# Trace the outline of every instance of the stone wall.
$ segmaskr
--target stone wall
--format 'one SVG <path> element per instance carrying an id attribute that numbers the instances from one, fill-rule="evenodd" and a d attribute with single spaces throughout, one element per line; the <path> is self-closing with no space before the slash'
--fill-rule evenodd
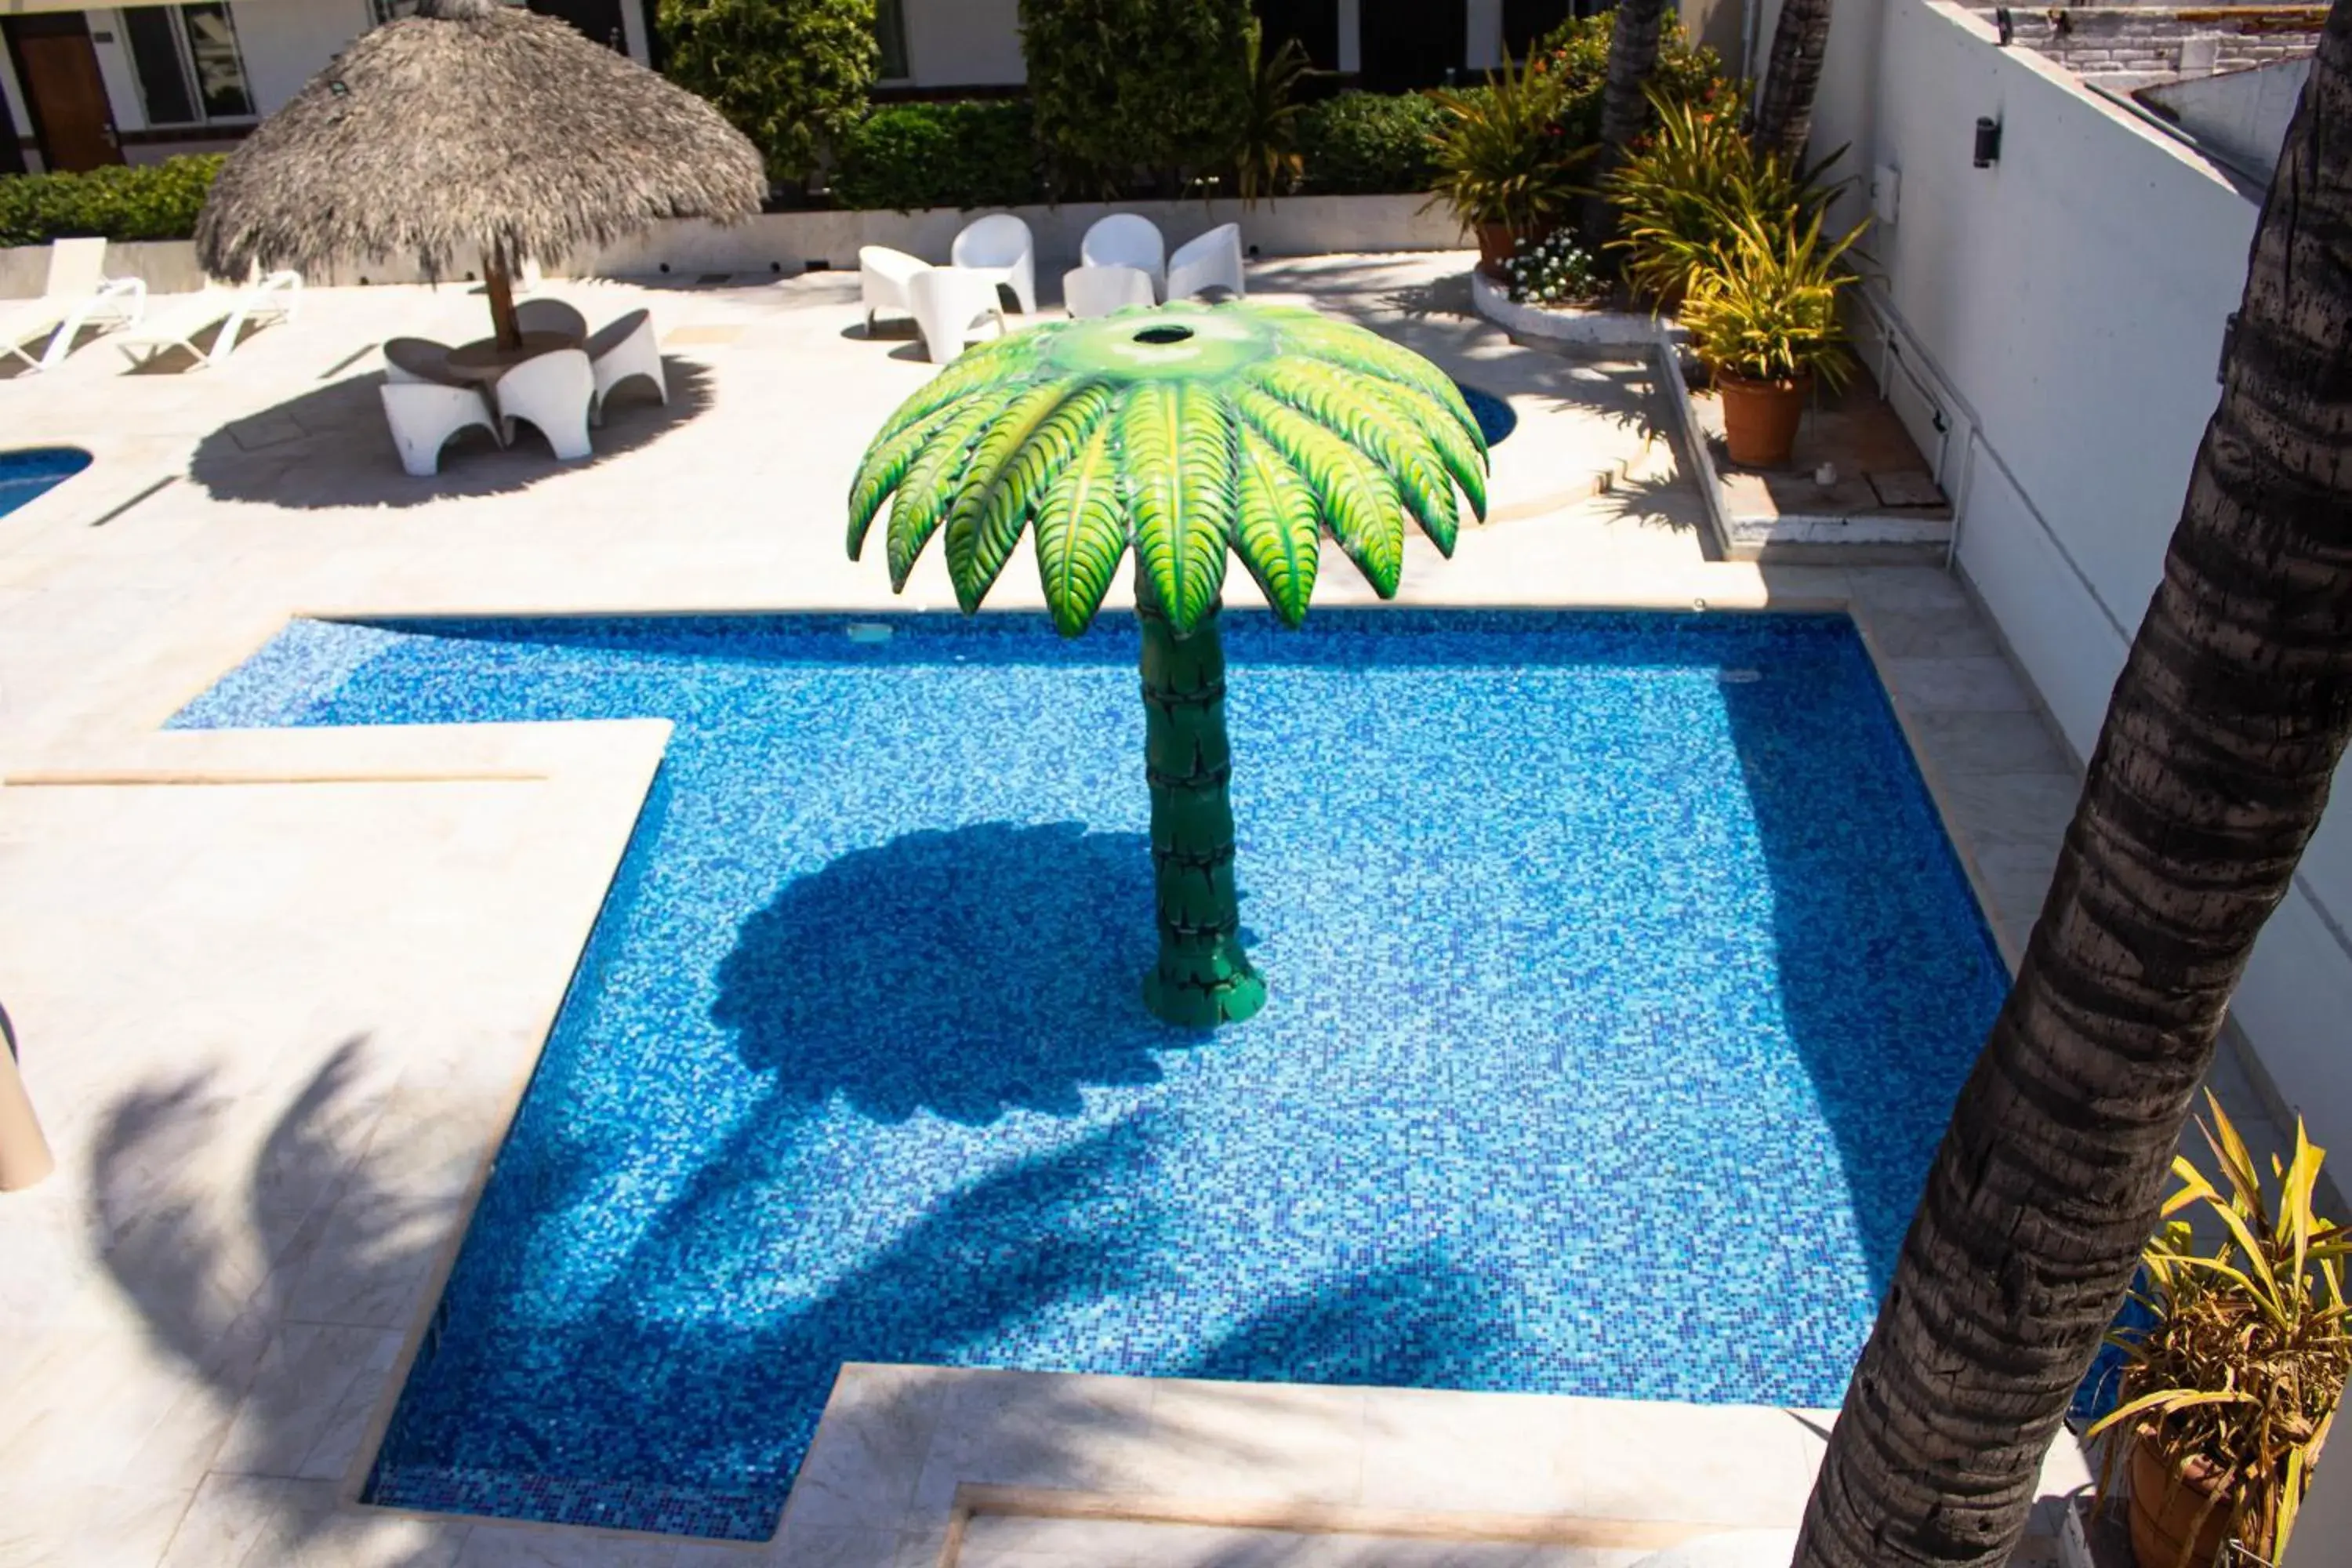
<path id="1" fill-rule="evenodd" d="M 2324 6 L 2185 8 L 2123 4 L 2041 9 L 2011 7 L 2015 44 L 2029 47 L 2079 75 L 2112 86 L 2136 87 L 2156 82 L 2234 71 L 2315 52 L 2326 15 Z"/>

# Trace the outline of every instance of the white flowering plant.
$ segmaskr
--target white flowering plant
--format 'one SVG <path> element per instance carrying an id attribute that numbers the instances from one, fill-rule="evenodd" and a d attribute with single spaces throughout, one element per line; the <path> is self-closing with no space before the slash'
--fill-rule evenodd
<path id="1" fill-rule="evenodd" d="M 1522 239 L 1505 267 L 1512 302 L 1552 306 L 1580 304 L 1591 301 L 1602 291 L 1602 285 L 1593 256 L 1578 243 L 1572 232 L 1562 228 L 1540 239 Z"/>

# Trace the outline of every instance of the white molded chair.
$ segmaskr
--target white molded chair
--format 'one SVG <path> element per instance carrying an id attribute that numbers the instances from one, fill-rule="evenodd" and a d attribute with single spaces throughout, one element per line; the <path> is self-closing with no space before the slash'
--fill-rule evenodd
<path id="1" fill-rule="evenodd" d="M 1072 269 L 1063 276 L 1064 304 L 1072 320 L 1104 316 L 1131 306 L 1150 307 L 1155 302 L 1151 278 L 1139 268 L 1125 266 L 1089 266 Z"/>
<path id="2" fill-rule="evenodd" d="M 910 304 L 930 362 L 944 364 L 959 356 L 982 319 L 992 319 L 1000 335 L 1007 330 L 993 276 L 950 268 L 927 268 L 908 280 Z"/>
<path id="3" fill-rule="evenodd" d="M 648 310 L 639 310 L 624 315 L 588 338 L 583 348 L 591 363 L 593 384 L 590 416 L 592 424 L 601 425 L 611 394 L 620 384 L 639 376 L 650 382 L 661 404 L 667 405 L 666 377 Z"/>
<path id="4" fill-rule="evenodd" d="M 567 349 L 532 356 L 502 374 L 491 389 L 503 437 L 511 446 L 517 420 L 528 421 L 546 437 L 557 459 L 572 462 L 593 455 L 588 434 L 589 415 L 594 394 L 594 379 L 588 354 L 581 349 Z"/>
<path id="5" fill-rule="evenodd" d="M 469 387 L 476 385 L 455 374 L 447 366 L 450 346 L 417 338 L 394 338 L 382 344 L 387 384 L 422 384 Z"/>
<path id="6" fill-rule="evenodd" d="M 489 403 L 478 388 L 406 379 L 388 381 L 378 389 L 388 424 L 405 471 L 413 477 L 430 477 L 437 472 L 440 450 L 455 434 L 478 426 L 502 445 Z"/>
<path id="7" fill-rule="evenodd" d="M 52 369 L 71 352 L 83 327 L 92 325 L 136 326 L 143 314 L 146 294 L 145 281 L 135 278 L 109 279 L 102 273 L 107 243 L 104 238 L 69 238 L 52 241 L 44 293 L 39 300 L 10 303 L 0 310 L 0 359 L 14 357 L 36 372 Z M 36 338 L 46 340 L 46 350 L 37 358 L 23 346 Z"/>
<path id="8" fill-rule="evenodd" d="M 588 336 L 587 321 L 582 312 L 565 301 L 551 298 L 529 300 L 519 302 L 515 307 L 518 329 L 525 332 L 562 332 L 573 342 L 583 342 Z"/>
<path id="9" fill-rule="evenodd" d="M 1157 289 L 1165 279 L 1166 250 L 1162 234 L 1150 219 L 1134 214 L 1113 214 L 1096 222 L 1086 233 L 1081 242 L 1081 261 L 1084 266 L 1129 266 L 1146 272 Z"/>
<path id="10" fill-rule="evenodd" d="M 966 226 L 957 236 L 951 248 L 951 264 L 958 268 L 991 274 L 996 282 L 1011 289 L 1023 313 L 1034 316 L 1037 311 L 1034 236 L 1026 222 L 1015 215 L 1000 213 L 984 216 Z"/>
<path id="11" fill-rule="evenodd" d="M 1169 258 L 1165 297 L 1171 300 L 1191 299 L 1211 288 L 1225 288 L 1235 297 L 1244 296 L 1244 255 L 1238 224 L 1229 223 L 1216 226 L 1178 248 Z"/>
<path id="12" fill-rule="evenodd" d="M 160 313 L 143 314 L 141 321 L 116 342 L 134 365 L 148 362 L 174 348 L 184 348 L 196 359 L 196 369 L 216 366 L 235 352 L 247 321 L 292 321 L 299 305 L 303 279 L 298 271 L 283 270 L 268 274 L 240 292 L 209 283 L 199 292 L 171 300 Z M 198 347 L 194 339 L 215 322 L 219 323 L 209 350 Z"/>
<path id="13" fill-rule="evenodd" d="M 882 246 L 866 246 L 859 250 L 861 290 L 868 336 L 872 334 L 877 315 L 882 312 L 913 313 L 909 287 L 912 278 L 929 269 L 929 264 L 904 252 Z"/>

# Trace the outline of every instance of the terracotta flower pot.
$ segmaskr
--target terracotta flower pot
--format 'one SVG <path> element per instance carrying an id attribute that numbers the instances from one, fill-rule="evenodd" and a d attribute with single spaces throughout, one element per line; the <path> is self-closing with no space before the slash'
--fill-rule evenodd
<path id="1" fill-rule="evenodd" d="M 1499 280 L 1505 279 L 1505 266 L 1516 252 L 1518 233 L 1514 226 L 1506 223 L 1481 223 L 1475 226 L 1479 244 L 1481 269 Z"/>
<path id="2" fill-rule="evenodd" d="M 1748 468 L 1778 468 L 1790 461 L 1796 436 L 1813 383 L 1810 374 L 1790 379 L 1751 379 L 1717 367 L 1712 375 L 1721 398 L 1728 454 L 1732 463 Z"/>
<path id="3" fill-rule="evenodd" d="M 2200 1456 L 2190 1456 L 2184 1465 L 2148 1427 L 2135 1435 L 2130 1458 L 2129 1535 L 2138 1568 L 2202 1568 L 2214 1563 L 2227 1538 L 2231 1509 L 2227 1500 L 2213 1497 L 2214 1468 Z"/>

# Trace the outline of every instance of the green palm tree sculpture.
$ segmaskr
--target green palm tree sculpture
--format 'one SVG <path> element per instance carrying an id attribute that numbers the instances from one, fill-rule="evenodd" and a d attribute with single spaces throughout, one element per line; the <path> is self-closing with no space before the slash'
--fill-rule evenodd
<path id="1" fill-rule="evenodd" d="M 1457 485 L 1478 517 L 1485 516 L 1486 440 L 1454 384 L 1429 362 L 1369 331 L 1297 307 L 1185 303 L 1024 330 L 967 353 L 901 405 L 870 445 L 850 492 L 849 554 L 856 559 L 884 502 L 896 493 L 887 528 L 887 566 L 898 591 L 931 535 L 944 532 L 947 566 L 964 611 L 975 612 L 1027 531 L 1032 532 L 1045 599 L 1057 629 L 1072 637 L 1090 626 L 1131 543 L 1134 549 L 1160 954 L 1144 987 L 1146 1005 L 1167 1021 L 1201 1027 L 1250 1017 L 1266 994 L 1240 940 L 1218 614 L 1229 549 L 1238 554 L 1286 625 L 1303 620 L 1317 576 L 1319 539 L 1327 531 L 1384 599 L 1399 586 L 1407 515 L 1449 556 L 1458 530 Z"/>

